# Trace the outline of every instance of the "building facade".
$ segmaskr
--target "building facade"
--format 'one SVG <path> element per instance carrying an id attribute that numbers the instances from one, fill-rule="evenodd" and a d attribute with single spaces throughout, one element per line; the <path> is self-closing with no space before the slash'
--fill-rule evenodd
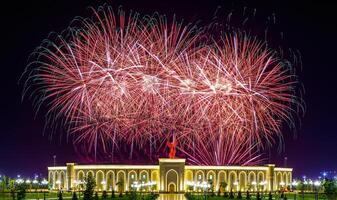
<path id="1" fill-rule="evenodd" d="M 91 175 L 96 181 L 96 190 L 101 191 L 105 190 L 109 191 L 113 190 L 121 192 L 136 190 L 147 191 L 170 192 L 202 191 L 208 189 L 227 191 L 231 190 L 236 191 L 240 190 L 244 191 L 248 190 L 253 191 L 275 191 L 290 186 L 292 179 L 292 168 L 279 168 L 272 164 L 261 166 L 205 166 L 185 165 L 185 159 L 175 159 L 161 158 L 158 165 L 77 165 L 74 163 L 69 163 L 65 166 L 48 167 L 48 179 L 52 189 L 76 190 L 83 189 L 84 184 L 87 176 Z"/>

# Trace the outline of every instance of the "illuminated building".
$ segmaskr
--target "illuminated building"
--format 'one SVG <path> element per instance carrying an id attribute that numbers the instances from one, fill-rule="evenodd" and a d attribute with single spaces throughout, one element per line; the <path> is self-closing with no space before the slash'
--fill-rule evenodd
<path id="1" fill-rule="evenodd" d="M 69 163 L 65 166 L 48 167 L 48 174 L 49 182 L 53 189 L 75 190 L 83 188 L 85 177 L 91 174 L 96 181 L 96 190 L 101 191 L 105 190 L 109 191 L 113 190 L 123 192 L 132 190 L 145 191 L 173 192 L 200 191 L 211 189 L 215 191 L 221 190 L 246 191 L 246 190 L 255 191 L 274 191 L 289 186 L 292 182 L 292 168 L 279 168 L 272 164 L 261 166 L 207 166 L 185 165 L 185 159 L 179 159 L 161 158 L 158 165 L 78 165 L 73 163 Z"/>

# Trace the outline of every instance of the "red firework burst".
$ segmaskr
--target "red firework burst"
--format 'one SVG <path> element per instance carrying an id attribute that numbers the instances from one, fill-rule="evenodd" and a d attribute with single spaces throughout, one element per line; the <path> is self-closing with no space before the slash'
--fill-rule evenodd
<path id="1" fill-rule="evenodd" d="M 254 164 L 261 158 L 257 153 L 259 149 L 274 142 L 275 137 L 282 137 L 280 128 L 283 121 L 292 122 L 292 107 L 297 97 L 293 94 L 296 78 L 289 68 L 264 44 L 247 36 L 232 33 L 218 39 L 204 41 L 212 36 L 191 25 L 184 25 L 173 21 L 170 25 L 162 16 L 140 18 L 137 13 L 126 18 L 122 10 L 118 16 L 110 9 L 94 11 L 94 19 L 76 20 L 67 37 L 59 36 L 40 46 L 36 52 L 37 58 L 27 69 L 28 77 L 25 86 L 24 93 L 32 91 L 32 95 L 37 97 L 37 106 L 46 103 L 49 110 L 47 116 L 54 123 L 63 122 L 74 139 L 75 144 L 86 145 L 90 152 L 114 150 L 119 141 L 127 142 L 133 147 L 134 143 L 141 148 L 149 144 L 151 149 L 161 145 L 167 133 L 174 133 L 180 142 L 179 148 L 194 163 L 213 165 L 238 164 Z M 196 149 L 194 154 L 188 153 L 190 148 Z"/>

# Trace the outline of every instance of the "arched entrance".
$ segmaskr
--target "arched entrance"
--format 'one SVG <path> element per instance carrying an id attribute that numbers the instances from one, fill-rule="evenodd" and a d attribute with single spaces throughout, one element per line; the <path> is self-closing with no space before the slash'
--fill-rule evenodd
<path id="1" fill-rule="evenodd" d="M 168 191 L 169 193 L 173 193 L 177 191 L 176 188 L 176 184 L 172 182 L 171 181 L 168 185 Z"/>
<path id="2" fill-rule="evenodd" d="M 166 191 L 171 192 L 169 193 L 173 192 L 177 192 L 178 180 L 179 180 L 178 177 L 179 177 L 177 171 L 173 169 L 170 169 L 166 174 Z"/>

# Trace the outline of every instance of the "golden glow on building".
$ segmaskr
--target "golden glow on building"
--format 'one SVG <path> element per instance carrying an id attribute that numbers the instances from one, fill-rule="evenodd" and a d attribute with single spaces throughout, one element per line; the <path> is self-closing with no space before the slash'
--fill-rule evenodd
<path id="1" fill-rule="evenodd" d="M 240 191 L 273 191 L 290 185 L 292 181 L 292 168 L 279 168 L 272 164 L 261 166 L 205 166 L 185 165 L 185 159 L 173 159 L 161 158 L 158 165 L 77 165 L 74 163 L 67 163 L 66 166 L 48 167 L 48 179 L 53 189 L 63 189 L 68 190 L 79 189 L 83 189 L 85 178 L 90 174 L 96 179 L 96 189 L 100 191 L 106 190 L 110 191 L 113 190 L 121 192 L 133 190 L 168 192 L 202 191 L 204 188 L 224 191 L 226 190 Z"/>

